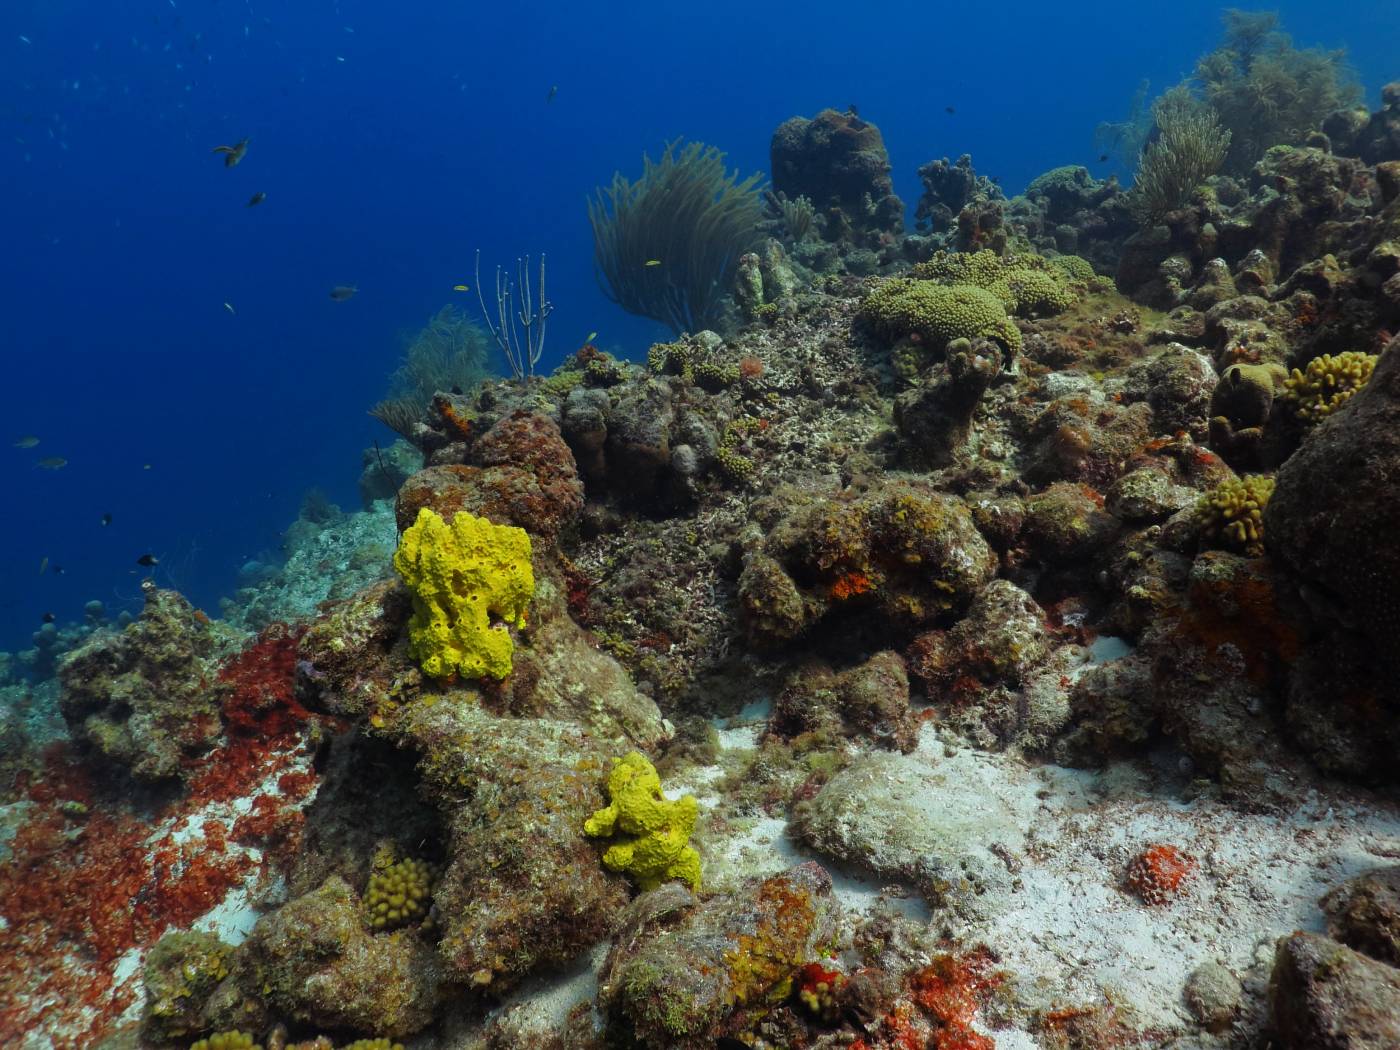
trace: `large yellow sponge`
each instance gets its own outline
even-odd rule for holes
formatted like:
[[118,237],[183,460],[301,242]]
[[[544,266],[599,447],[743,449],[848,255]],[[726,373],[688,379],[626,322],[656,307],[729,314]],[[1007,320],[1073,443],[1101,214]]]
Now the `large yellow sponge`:
[[504,678],[511,672],[514,644],[508,627],[523,628],[535,585],[531,563],[531,540],[522,528],[498,525],[466,512],[458,512],[449,523],[431,509],[422,508],[414,524],[403,533],[393,564],[413,594],[413,613],[410,623],[410,649],[426,675],[440,679],[455,676]]

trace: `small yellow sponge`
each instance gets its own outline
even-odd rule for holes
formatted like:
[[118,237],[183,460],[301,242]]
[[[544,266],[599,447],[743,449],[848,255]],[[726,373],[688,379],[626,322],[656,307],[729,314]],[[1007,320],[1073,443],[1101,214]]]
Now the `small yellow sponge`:
[[615,761],[607,785],[611,805],[594,813],[584,824],[585,835],[615,838],[602,857],[607,868],[631,875],[643,890],[651,890],[671,879],[683,881],[698,893],[701,875],[699,854],[687,844],[698,817],[698,801],[691,795],[672,801],[663,796],[657,771],[644,755],[634,751]]
[[427,676],[440,679],[454,676],[506,678],[512,668],[513,641],[508,626],[525,627],[526,610],[535,590],[529,537],[522,528],[498,525],[464,511],[456,514],[449,523],[431,509],[422,508],[414,524],[403,533],[393,564],[413,594],[413,613],[410,623],[410,649]]

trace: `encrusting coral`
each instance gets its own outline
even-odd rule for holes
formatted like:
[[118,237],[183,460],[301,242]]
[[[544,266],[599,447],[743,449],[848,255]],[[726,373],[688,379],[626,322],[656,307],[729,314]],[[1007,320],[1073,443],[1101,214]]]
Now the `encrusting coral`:
[[1274,478],[1259,475],[1252,475],[1223,482],[1200,499],[1196,510],[1203,546],[1222,545],[1251,556],[1257,556],[1263,552],[1263,512],[1274,489]]
[[1304,370],[1294,368],[1284,383],[1282,397],[1290,403],[1298,417],[1306,423],[1315,423],[1331,414],[1344,404],[1369,381],[1378,356],[1354,351],[1348,351],[1335,355],[1325,354],[1310,361]]
[[593,813],[584,823],[584,833],[591,837],[615,838],[602,857],[607,868],[630,874],[645,891],[675,878],[686,883],[694,890],[699,890],[701,870],[699,854],[687,844],[698,816],[698,802],[692,795],[669,801],[661,792],[659,776],[653,765],[640,753],[634,751],[615,761],[607,784],[610,805]]
[[412,592],[414,609],[409,628],[411,651],[429,677],[441,679],[453,676],[505,678],[511,672],[514,643],[506,625],[526,626],[526,610],[535,588],[529,535],[519,527],[497,525],[464,511],[455,515],[450,524],[431,509],[422,508],[414,524],[403,533],[393,564]]

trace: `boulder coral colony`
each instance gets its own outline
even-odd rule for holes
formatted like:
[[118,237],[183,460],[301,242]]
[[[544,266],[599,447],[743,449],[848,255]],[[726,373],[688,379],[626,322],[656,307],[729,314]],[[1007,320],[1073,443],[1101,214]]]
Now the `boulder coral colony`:
[[1162,211],[1080,168],[1055,169],[1009,200],[964,158],[925,165],[918,232],[906,232],[878,127],[850,112],[791,119],[774,133],[770,206],[733,269],[732,303],[689,306],[726,330],[683,333],[636,365],[584,345],[546,378],[494,380],[399,406],[403,443],[365,457],[364,512],[310,508],[289,534],[288,563],[248,585],[215,622],[152,583],[134,621],[43,633],[34,650],[1,661],[0,1033],[22,1046],[602,1048],[1400,1047],[1400,645],[1400,85],[1388,86],[1379,113],[1342,108],[1298,140],[1257,151]]

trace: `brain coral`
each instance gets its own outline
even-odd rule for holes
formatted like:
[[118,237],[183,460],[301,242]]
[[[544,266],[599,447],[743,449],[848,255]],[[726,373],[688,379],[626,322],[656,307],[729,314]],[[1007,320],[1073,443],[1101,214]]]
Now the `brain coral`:
[[1011,321],[1001,300],[990,291],[969,285],[944,286],[928,281],[897,278],[883,283],[868,296],[862,307],[863,315],[882,336],[892,340],[915,334],[932,346],[943,348],[953,339],[985,337],[993,339],[1013,352],[1021,347],[1021,333]]

